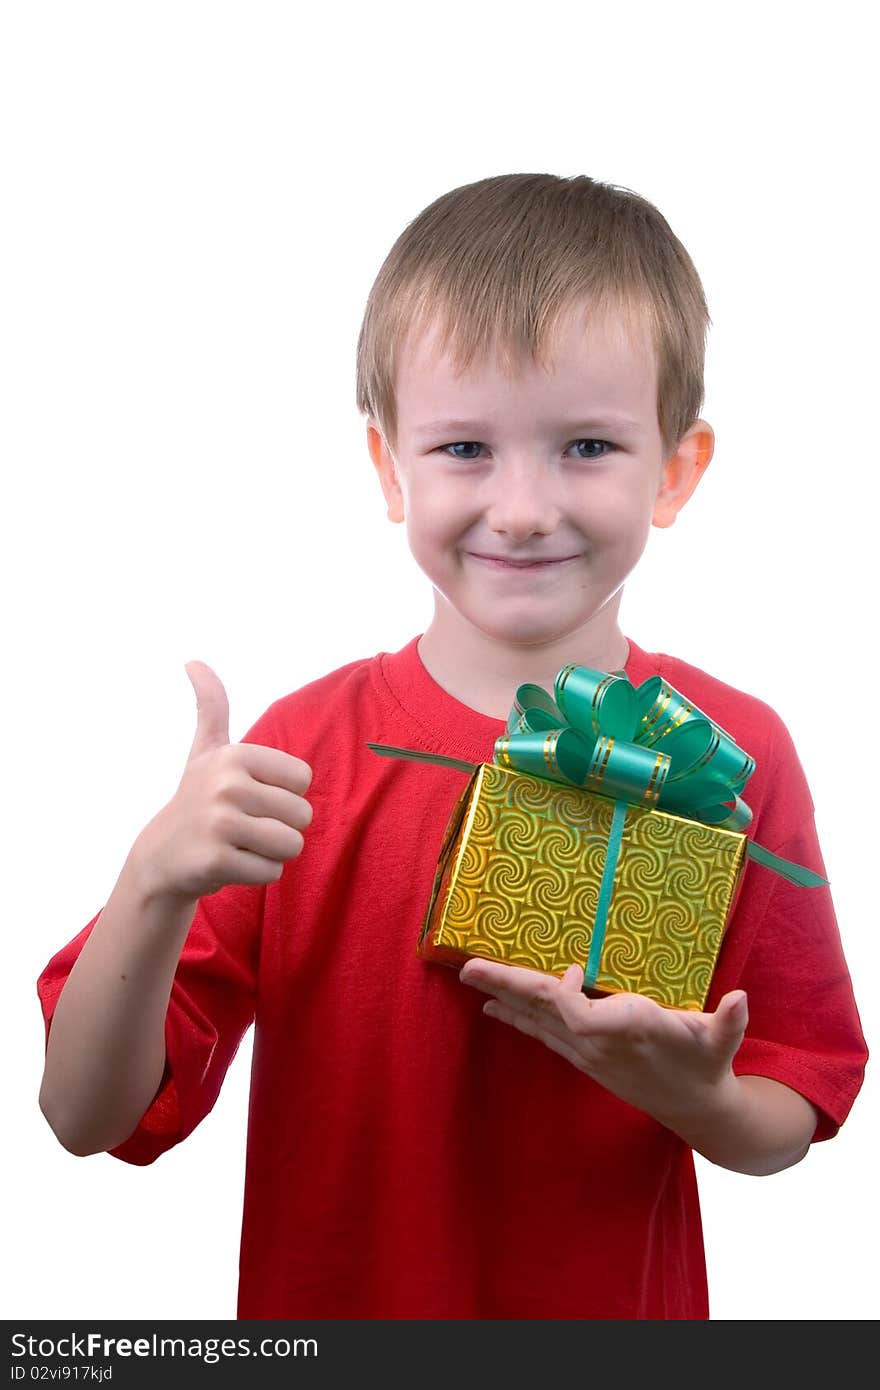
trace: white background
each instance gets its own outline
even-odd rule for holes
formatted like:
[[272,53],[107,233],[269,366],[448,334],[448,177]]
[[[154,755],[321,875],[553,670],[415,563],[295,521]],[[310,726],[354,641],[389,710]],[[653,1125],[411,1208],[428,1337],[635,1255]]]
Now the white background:
[[[4,1316],[24,1319],[234,1317],[250,1046],[248,1034],[213,1112],[185,1144],[146,1169],[65,1153],[37,1109],[44,1036],[34,981],[50,956],[104,904],[134,835],[174,792],[194,733],[195,704],[183,663],[201,657],[226,681],[236,739],[275,698],[346,661],[403,646],[430,618],[430,588],[385,512],[354,401],[355,342],[366,297],[383,258],[406,222],[448,188],[502,172],[584,173],[631,187],[656,203],[694,256],[713,314],[704,413],[718,433],[714,464],[674,529],[655,533],[623,599],[623,628],[643,647],[675,653],[771,703],[789,724],[812,788],[829,876],[869,1044],[878,1034],[876,763],[877,337],[876,107],[868,5],[516,3],[333,6],[257,3],[20,3],[3,6],[0,33],[2,355],[4,859]],[[877,1087],[872,1068],[847,1126],[794,1169],[761,1180],[698,1164],[715,1319],[875,1318]]]

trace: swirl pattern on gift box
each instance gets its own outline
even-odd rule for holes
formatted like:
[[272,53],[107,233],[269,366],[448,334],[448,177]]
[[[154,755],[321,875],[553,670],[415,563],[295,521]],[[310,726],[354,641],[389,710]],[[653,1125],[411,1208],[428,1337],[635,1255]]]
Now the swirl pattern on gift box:
[[[559,865],[554,865],[543,857],[539,869],[532,873],[529,892],[529,900],[531,904],[553,916],[564,910],[566,903],[570,900],[571,870]],[[543,853],[552,853],[552,849]]]
[[[505,851],[504,846],[499,846],[499,853],[489,862],[485,864],[483,881],[488,895],[505,894],[512,898],[525,887],[530,877],[529,858],[515,852]],[[463,869],[460,881],[466,881],[469,870],[473,870],[473,860],[469,860]]]
[[594,921],[598,904],[599,888],[599,878],[595,874],[592,878],[578,882],[573,885],[570,910],[571,917],[582,923],[590,923]]

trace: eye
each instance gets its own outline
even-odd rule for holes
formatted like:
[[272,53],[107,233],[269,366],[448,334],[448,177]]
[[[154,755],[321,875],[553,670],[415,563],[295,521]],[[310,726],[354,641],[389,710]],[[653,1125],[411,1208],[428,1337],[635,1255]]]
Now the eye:
[[[574,441],[571,447],[578,450],[577,457],[584,460],[595,460],[605,457],[615,446],[608,441],[598,439],[585,438]],[[441,447],[443,452],[460,461],[476,461],[483,446],[479,441],[460,441]]]
[[575,441],[572,447],[579,449],[582,445],[588,447],[589,452],[579,452],[577,457],[588,460],[598,459],[604,457],[614,446],[609,442],[604,440],[583,438]]
[[474,450],[479,451],[482,447],[481,443],[474,441],[463,441],[454,443],[444,447],[443,451],[451,454],[452,457],[461,461],[474,461],[477,456],[475,453],[464,453],[450,452],[457,450]]

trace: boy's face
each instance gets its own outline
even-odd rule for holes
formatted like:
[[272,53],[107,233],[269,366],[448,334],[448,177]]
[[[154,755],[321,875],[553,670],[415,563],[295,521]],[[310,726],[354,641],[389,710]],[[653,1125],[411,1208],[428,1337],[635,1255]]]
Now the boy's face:
[[702,420],[696,424],[671,458],[665,459],[657,413],[657,365],[647,335],[627,334],[622,317],[588,318],[584,310],[571,310],[560,325],[549,370],[525,359],[510,376],[496,359],[483,360],[457,376],[448,356],[438,354],[430,332],[403,353],[397,385],[398,433],[394,457],[372,421],[368,439],[392,520],[405,521],[412,554],[443,602],[484,635],[515,646],[543,645],[584,632],[619,592],[643,552],[651,525],[670,526],[712,455],[712,431]]

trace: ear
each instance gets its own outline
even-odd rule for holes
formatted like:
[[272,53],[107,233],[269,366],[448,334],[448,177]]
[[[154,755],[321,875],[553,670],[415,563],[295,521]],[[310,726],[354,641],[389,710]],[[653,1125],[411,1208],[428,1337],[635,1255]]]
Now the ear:
[[710,425],[699,418],[683,436],[675,450],[664,463],[662,478],[656,499],[652,520],[653,525],[662,528],[671,526],[679,513],[696,488],[713,456],[714,448],[714,433]]
[[392,522],[404,522],[404,507],[402,494],[393,457],[383,435],[375,422],[371,418],[367,423],[367,439],[369,452],[378,475],[387,506],[387,515]]

